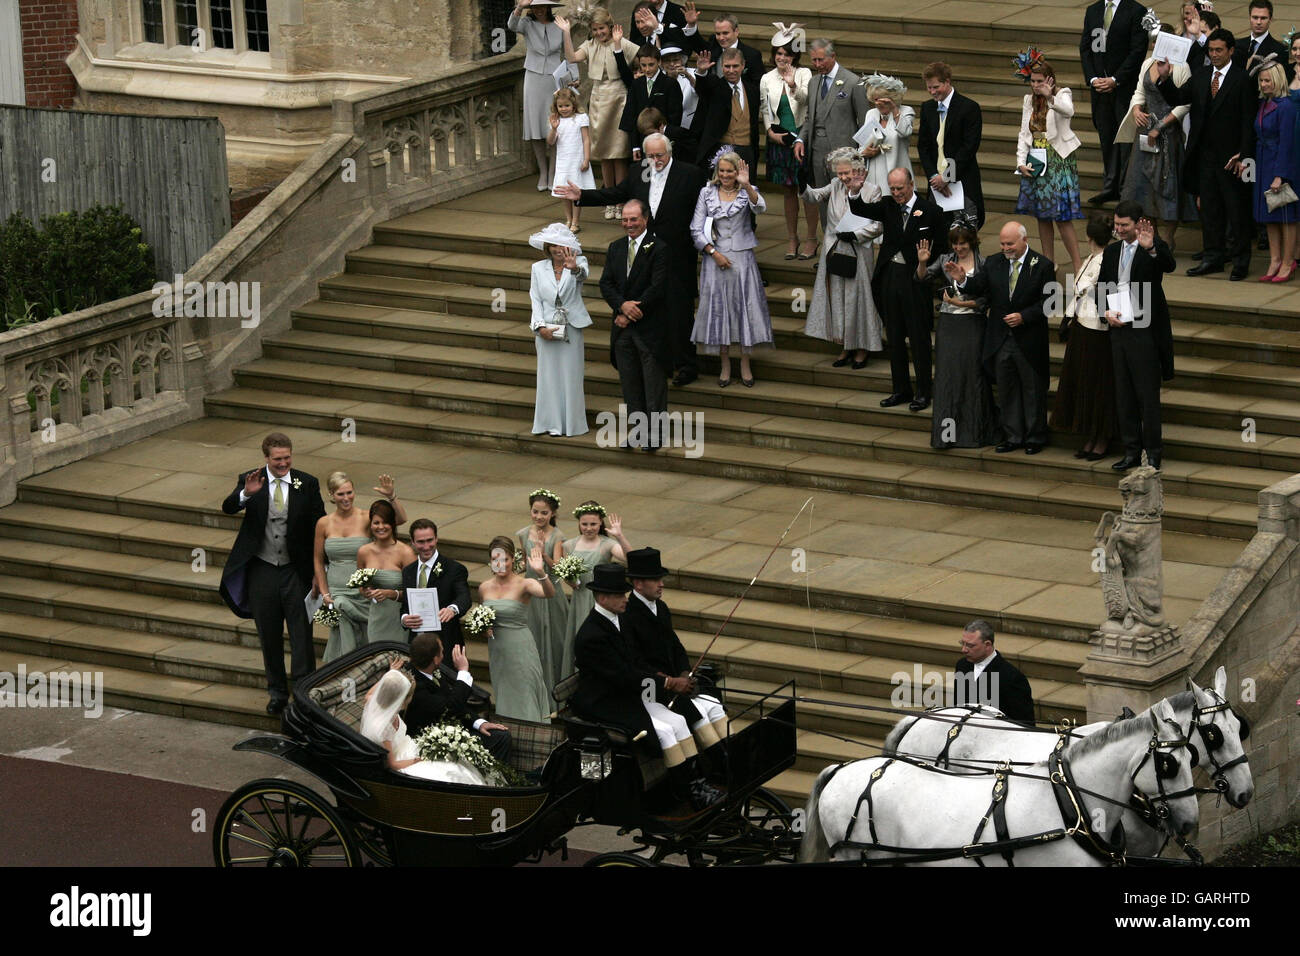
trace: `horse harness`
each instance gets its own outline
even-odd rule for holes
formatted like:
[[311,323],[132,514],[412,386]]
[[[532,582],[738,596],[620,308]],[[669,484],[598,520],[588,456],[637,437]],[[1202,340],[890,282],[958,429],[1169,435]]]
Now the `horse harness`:
[[[1213,714],[1227,710],[1232,712],[1240,724],[1239,739],[1244,742],[1250,735],[1250,725],[1246,717],[1228,702],[1218,695],[1217,691],[1212,691],[1219,702],[1204,709],[1198,703],[1194,704],[1192,714],[1192,725],[1200,734],[1206,748],[1207,758],[1214,768],[1211,776],[1220,795],[1227,791],[1226,771],[1240,764],[1246,763],[1248,759],[1243,747],[1243,751],[1238,757],[1221,764],[1215,754],[1224,744],[1223,731],[1213,723]],[[1211,715],[1209,723],[1202,723],[1200,718],[1204,715]]]

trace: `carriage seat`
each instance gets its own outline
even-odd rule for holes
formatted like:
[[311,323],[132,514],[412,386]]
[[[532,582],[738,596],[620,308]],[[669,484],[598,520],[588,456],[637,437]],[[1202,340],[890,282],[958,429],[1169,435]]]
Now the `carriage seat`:
[[361,720],[367,692],[391,667],[393,661],[404,655],[394,651],[387,651],[368,658],[331,679],[310,689],[309,695],[316,704],[355,732],[360,734]]
[[606,740],[618,750],[632,753],[638,762],[643,782],[643,790],[648,791],[667,778],[667,768],[663,761],[661,752],[654,737],[648,734],[649,742],[644,738],[639,742],[632,742],[633,735],[622,729],[584,719],[573,712],[570,702],[579,685],[579,675],[576,671],[554,685],[553,696],[557,703],[557,717],[567,729],[570,739],[594,736]]

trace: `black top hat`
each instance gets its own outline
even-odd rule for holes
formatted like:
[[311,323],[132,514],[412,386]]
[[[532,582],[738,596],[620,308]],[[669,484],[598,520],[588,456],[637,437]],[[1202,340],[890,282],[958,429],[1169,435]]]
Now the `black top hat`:
[[660,552],[656,549],[647,547],[628,552],[626,556],[628,563],[627,575],[631,579],[658,579],[667,576],[669,572],[661,565]]
[[594,593],[617,594],[626,594],[631,589],[626,577],[624,567],[615,563],[596,565],[593,571],[593,579],[585,587]]

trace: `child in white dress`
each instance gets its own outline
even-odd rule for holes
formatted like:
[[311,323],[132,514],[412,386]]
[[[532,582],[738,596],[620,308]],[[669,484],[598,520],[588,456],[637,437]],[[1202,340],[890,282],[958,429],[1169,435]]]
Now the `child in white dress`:
[[[584,189],[595,189],[595,183],[590,164],[591,143],[588,116],[582,111],[577,91],[571,87],[563,87],[554,94],[550,118],[551,131],[548,135],[548,143],[554,145],[556,155],[552,194],[560,197],[559,189],[571,182]],[[571,199],[563,199],[569,230],[575,234],[580,231],[579,222],[580,210]]]

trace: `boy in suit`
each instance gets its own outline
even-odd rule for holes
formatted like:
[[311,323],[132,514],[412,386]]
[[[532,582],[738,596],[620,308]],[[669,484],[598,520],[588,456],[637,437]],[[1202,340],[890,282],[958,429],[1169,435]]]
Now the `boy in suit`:
[[[953,90],[951,68],[944,62],[932,62],[925,67],[923,75],[930,98],[921,108],[921,126],[917,144],[919,157],[928,180],[933,202],[936,194],[950,195],[949,182],[959,182],[963,188],[966,210],[975,220],[977,229],[982,228],[985,218],[981,173],[977,156],[982,136],[982,114],[978,103]],[[948,213],[949,225],[955,214]],[[955,172],[949,169],[950,163],[955,167]]]
[[682,94],[678,81],[661,70],[661,54],[655,46],[643,45],[637,53],[636,60],[640,75],[634,76],[621,51],[616,49],[614,55],[616,66],[628,92],[620,122],[619,128],[634,138],[636,133],[636,121],[641,112],[649,107],[655,107],[663,113],[670,125],[680,125],[682,113]]

